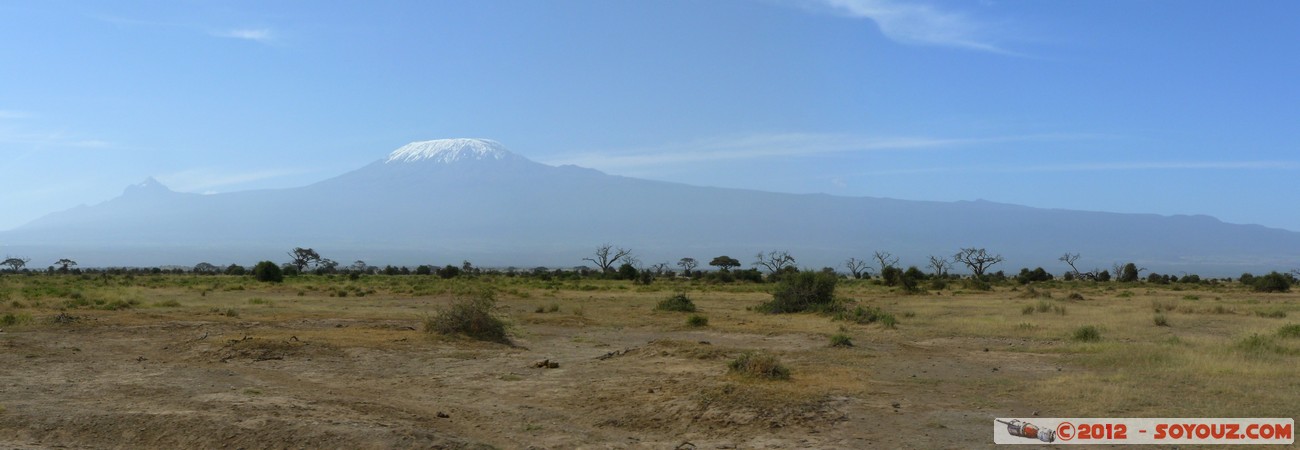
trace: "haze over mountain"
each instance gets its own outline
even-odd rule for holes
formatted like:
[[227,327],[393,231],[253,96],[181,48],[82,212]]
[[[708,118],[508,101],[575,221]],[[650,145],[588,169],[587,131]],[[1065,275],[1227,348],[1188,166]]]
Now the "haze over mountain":
[[901,264],[922,266],[929,255],[951,255],[960,247],[984,247],[1007,258],[995,271],[1040,266],[1060,274],[1066,267],[1056,259],[1065,252],[1081,252],[1080,268],[1109,268],[1111,263],[1133,261],[1156,272],[1225,275],[1300,267],[1300,233],[1254,225],[1227,224],[1209,216],[1166,216],[1043,209],[980,201],[936,202],[807,194],[790,194],[693,186],[610,175],[584,167],[543,165],[513,153],[495,141],[480,139],[448,139],[411,143],[360,169],[304,187],[207,195],[174,192],[152,178],[126,188],[121,196],[97,205],[56,212],[0,235],[0,252],[32,258],[31,267],[43,267],[59,258],[73,258],[85,266],[133,266],[249,263],[265,259],[284,261],[287,249],[310,246],[326,257],[346,264],[358,259],[379,265],[454,264],[466,259],[483,266],[577,266],[601,243],[631,248],[643,263],[672,262],[687,256],[705,261],[724,253],[748,263],[758,251],[787,250],[805,267],[839,266],[847,257],[867,258],[878,249],[902,256]]

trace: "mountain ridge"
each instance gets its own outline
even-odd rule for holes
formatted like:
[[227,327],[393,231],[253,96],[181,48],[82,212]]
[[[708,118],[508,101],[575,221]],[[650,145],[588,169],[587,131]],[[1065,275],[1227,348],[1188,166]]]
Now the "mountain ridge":
[[1300,265],[1300,233],[1260,226],[1228,224],[1207,215],[1170,216],[1048,209],[985,201],[938,202],[705,187],[611,175],[585,167],[544,165],[510,152],[494,140],[464,139],[414,142],[356,170],[301,187],[207,195],[174,192],[152,178],[128,187],[121,196],[97,205],[57,212],[0,235],[1,251],[41,258],[92,255],[82,265],[135,265],[190,264],[201,261],[246,263],[280,256],[291,247],[313,247],[336,261],[360,259],[395,264],[447,263],[468,259],[480,264],[570,267],[603,242],[633,248],[645,263],[672,262],[687,256],[705,260],[724,253],[743,260],[760,251],[789,250],[807,267],[837,266],[848,257],[868,258],[875,249],[903,256],[902,264],[923,266],[930,255],[950,255],[961,247],[984,247],[1008,257],[1003,270],[1040,266],[1059,273],[1063,265],[1055,260],[1064,252],[1083,253],[1082,267],[1108,268],[1113,261],[1133,261],[1162,273],[1183,271],[1232,275],[1245,271],[1284,270]]

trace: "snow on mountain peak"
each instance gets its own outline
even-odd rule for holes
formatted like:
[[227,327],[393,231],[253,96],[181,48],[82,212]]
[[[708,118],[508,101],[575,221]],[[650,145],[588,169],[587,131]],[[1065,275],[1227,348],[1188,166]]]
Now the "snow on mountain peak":
[[390,154],[385,163],[404,163],[426,161],[442,163],[450,163],[471,160],[504,160],[517,157],[500,143],[489,139],[459,138],[414,142],[404,145]]

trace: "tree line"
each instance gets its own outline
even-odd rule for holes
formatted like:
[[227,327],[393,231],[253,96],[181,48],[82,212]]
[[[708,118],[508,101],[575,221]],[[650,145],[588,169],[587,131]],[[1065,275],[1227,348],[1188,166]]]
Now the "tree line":
[[[526,276],[548,279],[602,278],[628,280],[648,284],[659,278],[683,278],[716,282],[773,282],[800,271],[796,258],[786,250],[774,250],[756,253],[748,269],[740,259],[721,254],[708,260],[711,271],[700,269],[701,260],[685,256],[673,264],[665,262],[645,266],[630,249],[606,243],[596,247],[591,255],[580,259],[596,267],[582,265],[569,268],[478,268],[466,260],[459,265],[385,266],[381,268],[359,260],[344,266],[311,248],[295,247],[286,253],[288,260],[282,263],[262,260],[250,268],[235,264],[222,267],[204,261],[192,267],[79,269],[75,260],[62,257],[44,271],[51,274],[110,273],[148,274],[251,275],[262,281],[280,281],[286,276],[344,274],[354,279],[362,275],[421,275],[448,278],[479,275]],[[887,251],[874,251],[870,259],[849,258],[841,264],[844,271],[825,266],[820,272],[853,279],[876,280],[887,286],[898,286],[908,291],[921,290],[920,282],[929,282],[932,289],[942,289],[948,280],[967,280],[970,287],[981,288],[990,283],[1014,282],[1022,284],[1054,280],[1057,276],[1040,267],[1022,269],[1014,275],[992,269],[1006,260],[1000,255],[984,248],[962,247],[950,256],[930,255],[924,271],[916,266],[899,267],[899,257]],[[1195,274],[1170,275],[1152,272],[1132,262],[1112,264],[1109,269],[1081,270],[1078,264],[1081,254],[1067,252],[1057,259],[1069,267],[1060,276],[1061,280],[1129,283],[1144,282],[1154,284],[1231,282],[1232,278],[1203,278]],[[1246,272],[1234,280],[1266,292],[1286,291],[1298,281],[1300,268],[1289,272],[1273,272],[1259,276]],[[0,262],[1,271],[8,273],[34,273],[27,268],[30,258],[8,256]],[[952,270],[960,265],[969,271],[967,276],[953,274]]]

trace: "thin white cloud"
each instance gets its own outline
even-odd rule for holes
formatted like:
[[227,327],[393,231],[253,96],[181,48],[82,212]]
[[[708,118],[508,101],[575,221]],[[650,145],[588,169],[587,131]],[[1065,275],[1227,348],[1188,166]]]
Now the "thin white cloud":
[[1011,55],[1019,55],[998,45],[995,40],[993,25],[960,12],[942,9],[925,3],[888,0],[803,0],[803,4],[816,6],[846,17],[871,20],[877,25],[883,35],[892,40],[906,44],[944,46]]
[[935,173],[1030,173],[1063,172],[1114,171],[1166,170],[1300,170],[1300,161],[1262,161],[1156,161],[1136,162],[1080,163],[1016,166],[971,166],[935,167],[874,171],[866,173],[870,175],[905,175]]
[[146,20],[109,15],[92,15],[93,19],[124,27],[135,27],[182,30],[188,32],[205,33],[210,36],[224,38],[245,40],[268,44],[276,41],[277,34],[269,28],[258,28],[244,27],[221,29],[215,27],[194,22]]
[[279,169],[257,170],[242,172],[226,172],[213,169],[204,168],[186,170],[155,177],[162,183],[171,189],[182,192],[192,192],[215,193],[217,188],[305,173],[307,171],[299,169]]
[[115,147],[111,142],[98,139],[88,139],[60,132],[37,132],[8,128],[0,128],[0,144],[8,144],[47,148],[101,149]]
[[681,164],[814,155],[838,153],[920,150],[957,147],[974,144],[1034,140],[1064,140],[1096,137],[1089,135],[1036,135],[972,138],[900,137],[876,137],[846,134],[785,133],[781,134],[759,134],[746,136],[706,139],[684,143],[612,152],[586,152],[565,154],[543,159],[547,163],[559,165],[568,164],[601,169],[631,169]]
[[11,110],[0,110],[0,120],[5,120],[26,119],[34,117],[34,114],[25,111]]
[[260,28],[256,29],[246,28],[233,29],[225,30],[213,33],[214,36],[228,38],[247,40],[264,43],[268,43],[274,40],[274,34],[270,29]]

